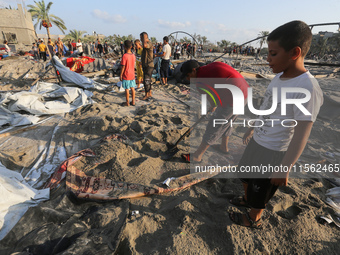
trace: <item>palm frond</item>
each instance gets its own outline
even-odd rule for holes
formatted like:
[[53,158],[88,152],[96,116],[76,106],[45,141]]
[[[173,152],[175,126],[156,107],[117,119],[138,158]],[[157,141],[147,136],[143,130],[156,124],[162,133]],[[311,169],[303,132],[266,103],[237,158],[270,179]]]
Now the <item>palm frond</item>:
[[52,23],[53,24],[61,30],[64,35],[65,33],[66,28],[67,29],[64,22],[61,18],[56,16],[52,14],[49,15],[49,12],[53,3],[54,2],[48,2],[47,6],[44,0],[41,1],[34,1],[35,5],[29,5],[27,6],[31,9],[27,10],[31,13],[32,19],[38,21],[35,25],[35,30],[37,26],[40,22],[40,30],[42,27],[42,21],[45,20]]
[[50,2],[47,4],[46,11],[48,13],[53,3],[54,2]]
[[60,23],[64,24],[64,21],[60,18],[52,14],[50,15],[49,16],[49,17],[54,19],[55,21],[59,21]]

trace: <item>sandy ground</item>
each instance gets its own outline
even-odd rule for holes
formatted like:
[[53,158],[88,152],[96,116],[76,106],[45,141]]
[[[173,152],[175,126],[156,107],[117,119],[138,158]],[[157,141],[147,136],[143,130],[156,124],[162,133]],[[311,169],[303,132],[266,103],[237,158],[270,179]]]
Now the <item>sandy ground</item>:
[[[243,194],[241,182],[237,179],[210,179],[185,190],[164,195],[155,195],[148,197],[108,202],[84,201],[79,200],[65,190],[65,180],[57,190],[51,191],[51,200],[29,209],[22,219],[0,243],[0,254],[64,254],[167,254],[337,254],[340,247],[340,231],[333,225],[320,224],[320,216],[335,213],[325,202],[325,191],[333,186],[327,179],[314,176],[306,179],[291,178],[287,187],[281,187],[269,203],[265,212],[263,230],[254,230],[233,224],[227,213],[229,209],[238,210],[228,202],[230,198]],[[149,103],[138,99],[135,107],[123,107],[119,104],[125,100],[124,93],[105,91],[93,91],[95,104],[86,106],[63,116],[56,116],[37,129],[9,137],[0,138],[0,161],[11,170],[24,172],[31,168],[43,146],[48,142],[49,132],[57,125],[55,145],[64,146],[68,157],[85,148],[92,148],[99,159],[107,162],[93,167],[85,158],[75,164],[90,176],[100,176],[122,181],[150,186],[156,186],[169,177],[177,177],[190,173],[189,165],[181,161],[180,154],[190,150],[188,138],[179,145],[180,150],[171,161],[163,161],[160,156],[167,150],[166,143],[174,143],[187,129],[190,124],[188,107],[173,96],[187,103],[190,97],[183,92],[173,79],[168,86],[154,86],[154,99]],[[315,124],[309,141],[299,163],[316,162],[326,159],[330,162],[340,163],[340,102],[339,75],[330,67],[312,67],[311,71],[334,76],[318,80],[326,98],[325,104]],[[17,90],[28,89],[31,79],[24,82],[17,80],[23,73],[17,70],[16,76],[4,73],[19,64],[13,59],[11,68],[2,62],[0,90]],[[242,152],[241,138],[245,128],[235,128],[229,147],[235,151],[226,160],[236,164]],[[251,77],[247,79],[260,103],[269,80]],[[250,65],[255,61],[250,59],[242,64],[242,69],[272,76],[268,67]],[[115,141],[99,142],[101,138],[114,133],[126,134],[131,144],[125,144]],[[204,122],[192,135],[197,145],[205,128]],[[203,159],[213,161],[216,153],[210,148]],[[137,99],[142,96],[143,92],[137,92]],[[140,214],[131,215],[136,209]]]

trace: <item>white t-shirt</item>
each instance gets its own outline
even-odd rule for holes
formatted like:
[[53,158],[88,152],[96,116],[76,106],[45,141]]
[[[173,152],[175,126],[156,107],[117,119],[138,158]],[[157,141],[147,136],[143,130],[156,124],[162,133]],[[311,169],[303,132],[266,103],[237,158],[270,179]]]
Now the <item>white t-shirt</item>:
[[[294,131],[294,127],[285,127],[280,123],[284,120],[292,119],[298,121],[311,121],[315,122],[316,118],[323,103],[323,94],[316,79],[308,71],[299,76],[291,79],[281,79],[280,77],[283,73],[277,74],[268,87],[265,93],[263,105],[262,103],[260,110],[271,109],[273,98],[272,89],[277,87],[277,106],[275,111],[271,115],[258,116],[265,124],[261,127],[256,127],[254,130],[254,139],[257,143],[266,148],[277,151],[286,151],[291,141]],[[286,104],[286,115],[281,114],[281,88],[303,88],[308,90],[311,94],[311,99],[307,102],[302,104],[308,111],[312,115],[306,115],[294,104]],[[301,99],[307,96],[303,93],[296,92],[286,93],[287,99]],[[294,125],[294,121],[285,121],[284,126],[290,126]],[[255,126],[259,126],[263,124],[259,121],[256,121]],[[270,121],[267,119],[277,119],[274,121]]]
[[76,47],[79,53],[82,53],[83,51],[82,43],[80,42],[81,43],[77,42],[76,45]]
[[11,51],[10,47],[6,44],[5,45],[5,50],[7,53]]
[[181,54],[181,47],[178,45],[176,45],[175,48],[175,50],[177,54]]
[[162,58],[162,59],[167,60],[169,60],[171,55],[171,48],[169,44],[168,43],[163,46],[163,51],[165,54]]

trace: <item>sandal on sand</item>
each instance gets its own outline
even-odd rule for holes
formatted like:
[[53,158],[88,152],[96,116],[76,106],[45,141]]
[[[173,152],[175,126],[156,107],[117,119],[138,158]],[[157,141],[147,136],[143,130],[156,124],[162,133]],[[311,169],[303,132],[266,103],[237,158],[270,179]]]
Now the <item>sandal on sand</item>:
[[[183,160],[187,163],[190,163],[191,162],[190,159],[190,154],[182,154],[181,156]],[[203,161],[192,161],[194,163],[200,163]]]
[[216,151],[222,154],[227,155],[230,153],[228,152],[226,152],[222,151],[219,144],[213,144],[215,145],[211,145],[211,149],[212,148]]
[[230,200],[230,203],[236,206],[241,207],[245,207],[250,208],[250,207],[245,199],[245,197],[244,196],[240,196],[238,197],[234,197],[234,198]]
[[[260,229],[262,229],[262,220],[260,217],[260,219],[256,221],[252,220],[248,212],[244,213],[246,214],[240,213],[236,213],[238,212],[231,211],[230,213],[229,211],[229,216],[230,220],[239,225],[251,228]],[[244,220],[244,214],[251,225],[247,226],[245,221]]]

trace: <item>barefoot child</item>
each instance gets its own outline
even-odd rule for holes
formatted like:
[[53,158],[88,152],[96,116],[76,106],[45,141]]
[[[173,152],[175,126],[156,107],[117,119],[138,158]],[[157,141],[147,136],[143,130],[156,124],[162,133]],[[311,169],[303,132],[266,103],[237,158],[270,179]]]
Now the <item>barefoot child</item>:
[[120,80],[122,81],[122,86],[125,90],[126,100],[127,101],[121,105],[125,106],[129,106],[130,105],[129,98],[129,90],[131,89],[132,98],[131,105],[135,106],[135,89],[136,85],[135,80],[135,72],[134,68],[136,59],[134,54],[131,51],[132,46],[132,42],[129,40],[125,40],[124,43],[125,52],[126,52],[123,56],[121,62],[122,68],[120,76]]
[[136,39],[134,43],[135,43],[136,47],[136,61],[137,79],[137,88],[140,88],[140,83],[142,82],[143,78],[143,72],[142,68],[141,57],[143,49],[143,48],[139,39]]
[[[261,216],[268,202],[273,196],[279,186],[286,186],[288,182],[289,171],[299,158],[305,147],[313,125],[323,102],[323,95],[318,83],[304,66],[304,59],[311,45],[312,34],[308,25],[300,21],[292,21],[277,28],[268,35],[268,55],[267,60],[274,73],[278,73],[270,83],[265,94],[261,110],[270,109],[272,105],[277,106],[275,111],[269,115],[258,117],[267,124],[261,125],[258,121],[244,135],[243,141],[247,146],[238,165],[239,169],[249,166],[275,166],[286,170],[265,175],[260,173],[254,176],[241,176],[246,178],[242,179],[245,195],[230,201],[233,205],[250,207],[249,213],[243,214],[230,211],[229,216],[232,221],[243,226],[256,228],[261,227]],[[301,88],[308,90],[311,98],[299,104],[290,103],[308,98],[307,93],[301,93]],[[281,93],[284,93],[282,89],[287,89],[286,97],[287,101],[281,101]],[[277,89],[277,100],[273,99],[273,88]],[[281,104],[286,104],[286,113],[281,112]],[[290,124],[282,125],[282,120],[289,120]],[[277,120],[273,123],[265,121],[269,119]]]

